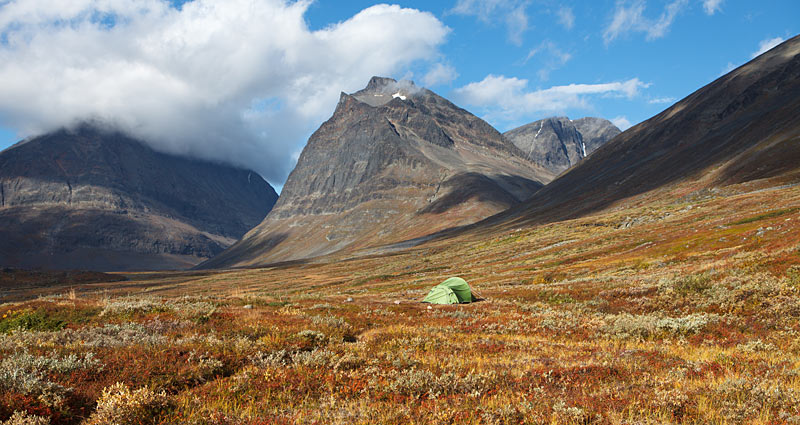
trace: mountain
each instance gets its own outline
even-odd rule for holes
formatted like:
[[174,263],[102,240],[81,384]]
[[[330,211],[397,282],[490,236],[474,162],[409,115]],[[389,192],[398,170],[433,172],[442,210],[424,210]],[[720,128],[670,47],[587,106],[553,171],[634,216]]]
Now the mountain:
[[117,132],[107,131],[85,124],[73,130],[61,130],[18,143],[0,153],[0,265],[31,268],[85,269],[100,270],[165,269],[190,267],[222,251],[263,219],[278,198],[270,185],[257,174],[243,169],[156,152],[145,144]]
[[621,133],[620,129],[610,121],[602,118],[592,117],[586,117],[572,121],[578,132],[582,137],[587,155],[592,153],[601,146]]
[[[695,92],[654,117],[627,130],[550,183],[523,204],[474,227],[480,227],[493,223],[511,227],[524,223],[545,222],[582,216],[617,204],[621,201],[639,195],[658,198],[705,191],[745,183],[754,188],[799,183],[800,176],[800,36],[796,36]],[[757,190],[746,187],[738,190]]]
[[313,257],[344,249],[364,248],[423,236],[442,229],[472,223],[522,202],[553,178],[554,174],[528,161],[525,154],[487,123],[432,92],[408,82],[398,82],[392,79],[373,77],[366,88],[351,95],[342,93],[334,114],[311,136],[286,184],[275,207],[262,223],[231,248],[202,266],[207,268],[257,265]]
[[528,159],[540,165],[555,174],[559,174],[573,166],[611,139],[620,133],[619,129],[609,121],[601,118],[588,117],[573,121],[566,117],[554,117],[537,121],[506,132],[504,136],[526,153]]

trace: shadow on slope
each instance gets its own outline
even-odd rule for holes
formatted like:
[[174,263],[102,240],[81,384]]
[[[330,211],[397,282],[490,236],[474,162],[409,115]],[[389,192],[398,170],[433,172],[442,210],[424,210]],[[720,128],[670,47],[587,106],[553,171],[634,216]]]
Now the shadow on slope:
[[[231,258],[236,258],[239,262],[245,263],[257,258],[260,254],[271,251],[289,237],[289,232],[274,232],[267,234],[243,239],[224,252],[196,266],[194,269],[199,270],[207,270],[222,267],[229,262]],[[262,266],[271,266],[281,264],[289,264],[302,263],[302,261],[284,261]]]
[[[482,203],[492,203],[503,208],[508,208],[521,202],[515,196],[490,177],[479,173],[469,172],[459,174],[445,181],[442,186],[451,190],[444,196],[437,199],[424,208],[417,212],[417,215],[432,213],[437,214],[443,213],[472,199]],[[543,185],[532,180],[517,176],[497,176],[506,185],[513,186],[519,188],[524,188],[532,193]]]

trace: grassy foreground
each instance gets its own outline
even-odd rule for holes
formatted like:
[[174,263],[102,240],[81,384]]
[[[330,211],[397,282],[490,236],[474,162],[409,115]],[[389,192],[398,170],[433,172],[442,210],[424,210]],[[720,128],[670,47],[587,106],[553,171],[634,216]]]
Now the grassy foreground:
[[[630,202],[592,217],[439,242],[396,255],[242,271],[129,275],[130,281],[7,291],[0,312],[0,420],[15,424],[136,424],[165,423],[214,424],[395,424],[399,423],[478,424],[524,423],[539,424],[800,424],[800,186],[764,191],[751,190],[671,193],[672,202]],[[486,301],[468,305],[431,307],[418,303],[431,287],[452,274],[466,278]]]

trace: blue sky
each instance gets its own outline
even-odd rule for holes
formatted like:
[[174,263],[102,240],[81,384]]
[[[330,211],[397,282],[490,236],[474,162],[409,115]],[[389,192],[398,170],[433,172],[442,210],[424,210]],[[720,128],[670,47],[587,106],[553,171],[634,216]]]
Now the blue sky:
[[503,131],[544,117],[556,115],[606,117],[624,128],[646,119],[751,58],[757,51],[800,33],[800,3],[796,0],[757,2],[740,0],[606,1],[494,0],[404,1],[388,6],[365,1],[198,0],[166,3],[162,0],[76,0],[56,11],[47,0],[13,0],[0,3],[0,150],[25,137],[90,118],[104,120],[150,142],[157,149],[251,167],[280,187],[309,135],[331,114],[340,91],[352,92],[364,86],[371,75],[409,78],[456,102]]
[[[591,97],[586,107],[522,113],[510,120],[489,115],[492,109],[476,105],[462,105],[490,122],[502,131],[554,114],[565,114],[571,117],[594,115],[610,119],[621,117],[633,124],[645,120],[730,70],[750,60],[762,43],[789,38],[800,33],[800,1],[755,2],[751,1],[595,1],[589,2],[537,1],[488,1],[483,2],[455,1],[450,2],[406,1],[401,5],[432,12],[452,30],[441,50],[443,57],[458,75],[452,82],[435,85],[432,89],[449,98],[460,100],[455,90],[470,83],[483,80],[488,74],[528,80],[526,92],[573,84],[598,84],[637,78],[648,86],[631,98],[610,95]],[[307,17],[312,27],[323,27],[333,20],[343,19],[372,4],[368,1],[317,1],[309,10]],[[606,34],[619,10],[641,7],[642,24],[652,27],[663,17],[671,4],[679,5],[678,10],[662,32],[648,33],[646,29],[633,27],[612,37]],[[508,23],[508,15],[517,12],[521,6],[528,24],[522,29],[514,29]],[[412,78],[424,76],[424,69],[414,69]],[[459,3],[475,13],[459,13]],[[488,15],[481,5],[496,4]]]

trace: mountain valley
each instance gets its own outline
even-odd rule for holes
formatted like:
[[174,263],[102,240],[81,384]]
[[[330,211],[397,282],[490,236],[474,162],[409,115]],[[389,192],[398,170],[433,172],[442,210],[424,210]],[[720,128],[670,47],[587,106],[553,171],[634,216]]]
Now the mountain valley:
[[[80,267],[113,270],[107,273],[4,269],[0,273],[0,416],[2,424],[197,424],[220,425],[305,424],[760,424],[800,424],[800,35],[777,44],[625,132],[600,118],[547,118],[501,134],[489,124],[433,92],[404,81],[374,77],[363,90],[341,96],[333,115],[310,138],[278,198],[267,182],[248,170],[161,154],[124,135],[85,126],[30,139],[0,153],[0,262],[55,268]],[[439,284],[450,277],[464,278],[474,303],[432,304],[421,302]]]

